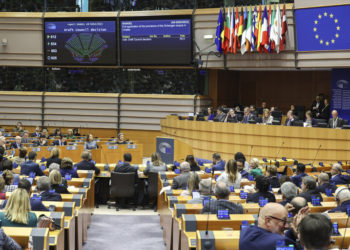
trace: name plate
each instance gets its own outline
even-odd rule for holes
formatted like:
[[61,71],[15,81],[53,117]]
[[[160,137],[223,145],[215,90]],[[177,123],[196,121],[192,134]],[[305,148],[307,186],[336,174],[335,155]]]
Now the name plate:
[[66,150],[77,150],[77,146],[66,146]]
[[134,144],[128,144],[127,147],[127,149],[136,149],[136,145]]
[[47,151],[52,151],[54,147],[49,146],[48,148],[47,146]]
[[115,149],[118,149],[118,145],[110,145],[109,144],[108,149],[113,149],[111,150]]
[[40,152],[41,150],[41,148],[39,147],[35,147],[37,148],[32,148],[32,151],[35,152]]

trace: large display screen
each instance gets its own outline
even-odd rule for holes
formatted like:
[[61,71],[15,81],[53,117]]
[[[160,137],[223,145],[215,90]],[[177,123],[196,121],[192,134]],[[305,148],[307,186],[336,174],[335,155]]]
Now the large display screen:
[[86,19],[45,19],[45,30],[44,47],[45,65],[73,65],[90,66],[117,65],[117,52],[116,19]]
[[164,17],[121,18],[120,23],[120,47],[121,65],[190,65],[192,62],[192,33],[191,16],[178,16],[172,17],[168,16]]

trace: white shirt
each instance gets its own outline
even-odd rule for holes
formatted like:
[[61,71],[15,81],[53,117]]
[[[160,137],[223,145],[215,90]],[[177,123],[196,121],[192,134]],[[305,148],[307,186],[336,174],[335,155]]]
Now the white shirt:
[[241,175],[238,171],[237,173],[235,182],[233,184],[229,179],[229,174],[225,172],[224,172],[218,177],[217,182],[223,182],[227,183],[228,186],[232,186],[236,189],[239,189],[241,186]]

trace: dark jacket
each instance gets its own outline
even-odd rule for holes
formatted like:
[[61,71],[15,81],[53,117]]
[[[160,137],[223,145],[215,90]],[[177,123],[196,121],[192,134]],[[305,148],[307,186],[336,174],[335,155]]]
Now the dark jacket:
[[285,126],[294,126],[294,124],[296,120],[296,118],[291,119],[287,118],[285,122]]
[[79,177],[76,170],[72,169],[67,169],[67,168],[65,169],[60,169],[61,176],[64,178],[66,174],[72,175],[70,176],[73,178],[79,178]]
[[41,133],[39,132],[34,132],[33,134],[32,132],[32,137],[41,137]]
[[191,166],[190,164],[191,171],[200,171],[201,170],[199,166],[197,165],[199,164],[192,164]]
[[316,189],[314,190],[308,190],[298,195],[298,196],[303,197],[309,202],[312,202],[312,196],[314,196],[320,198],[321,203],[323,200],[322,196]]
[[318,118],[321,119],[323,119],[328,120],[330,117],[330,105],[325,106],[323,109],[322,109]]
[[172,189],[186,189],[186,188],[188,184],[188,180],[190,176],[190,174],[189,172],[185,172],[180,175],[173,178]]
[[248,179],[249,173],[247,171],[243,170],[239,173],[241,173],[242,178],[247,179]]
[[84,160],[80,162],[75,165],[75,166],[77,169],[78,170],[94,170],[96,175],[99,175],[100,171],[100,169],[95,166],[95,164],[90,161],[88,161]]
[[213,120],[215,121],[224,122],[224,121],[226,117],[225,113],[220,113],[222,114],[217,114]]
[[345,184],[349,184],[350,182],[350,176],[338,174],[338,175],[333,176],[330,180],[330,183],[334,185]]
[[62,201],[62,198],[60,194],[55,192],[45,191],[39,194],[39,198],[40,196],[42,201]]
[[46,167],[49,167],[52,163],[56,163],[61,166],[61,159],[56,157],[54,158],[50,157],[52,158],[48,158],[46,162]]
[[325,183],[321,185],[316,188],[317,192],[323,193],[325,194],[326,192],[324,191],[328,188],[330,191],[331,189],[333,194],[337,188],[338,187],[330,183]]
[[135,183],[139,182],[138,181],[138,167],[132,165],[128,162],[124,162],[126,163],[117,164],[114,170],[114,172],[121,173],[135,173]]
[[67,145],[67,141],[63,142],[60,140],[56,140],[54,141],[53,141],[52,145],[55,146],[60,146]]
[[11,142],[10,149],[13,149],[22,148],[23,145],[21,144],[22,143],[18,144],[15,142],[13,142],[12,144]]
[[218,210],[229,210],[229,214],[243,214],[243,208],[241,204],[239,203],[234,203],[227,200],[220,200],[212,199],[205,204],[201,212],[202,214],[207,213],[213,214],[217,214]]
[[291,177],[291,181],[298,187],[300,188],[301,187],[302,179],[303,177],[308,176],[306,173],[303,173],[299,174],[295,176]]
[[25,175],[27,176],[32,172],[33,172],[37,175],[35,176],[42,176],[44,175],[38,164],[34,162],[33,163],[32,159],[21,164],[21,175]]
[[277,176],[273,176],[269,177],[269,179],[271,188],[280,188],[280,185],[279,180]]
[[213,165],[212,169],[214,169],[214,171],[224,171],[225,169],[225,161],[223,160],[221,160],[218,162],[214,165]]
[[349,207],[350,205],[350,200],[346,200],[348,201],[344,201],[342,204],[335,208],[331,210],[329,210],[329,213],[340,212],[347,212],[347,207]]
[[[343,119],[338,117],[335,122],[335,128],[339,128],[343,126],[344,125],[344,121]],[[330,120],[329,118],[328,126],[329,128],[333,128],[333,120],[334,120],[332,117]]]
[[250,193],[248,194],[246,202],[249,203],[259,203],[260,196],[268,199],[268,202],[276,202],[275,195],[269,192],[264,193],[262,192],[257,192],[255,193]]
[[51,189],[55,191],[56,193],[60,194],[64,193],[62,194],[70,194],[70,193],[67,188],[68,187],[66,187],[63,185],[53,184],[55,185],[51,185]]

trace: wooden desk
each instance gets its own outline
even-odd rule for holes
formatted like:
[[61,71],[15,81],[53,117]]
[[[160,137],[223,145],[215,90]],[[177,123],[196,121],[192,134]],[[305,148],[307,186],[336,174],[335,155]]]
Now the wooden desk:
[[294,158],[301,162],[309,163],[313,162],[316,152],[321,144],[316,162],[321,162],[328,163],[348,160],[348,156],[350,153],[350,131],[338,129],[318,128],[290,127],[284,126],[245,124],[180,120],[169,117],[161,120],[161,127],[162,135],[168,137],[172,137],[191,146],[196,157],[207,159],[211,159],[213,153],[216,152],[220,153],[223,159],[231,159],[234,152],[242,152],[248,155],[253,144],[252,156],[260,159],[264,158],[275,159],[278,151],[281,157]]
[[28,247],[29,237],[31,236],[36,238],[35,243],[33,240],[33,249],[35,250],[39,250],[44,249],[49,250],[49,229],[47,228],[40,228],[20,227],[2,227],[4,231],[7,235],[12,237],[23,249],[27,249]]

